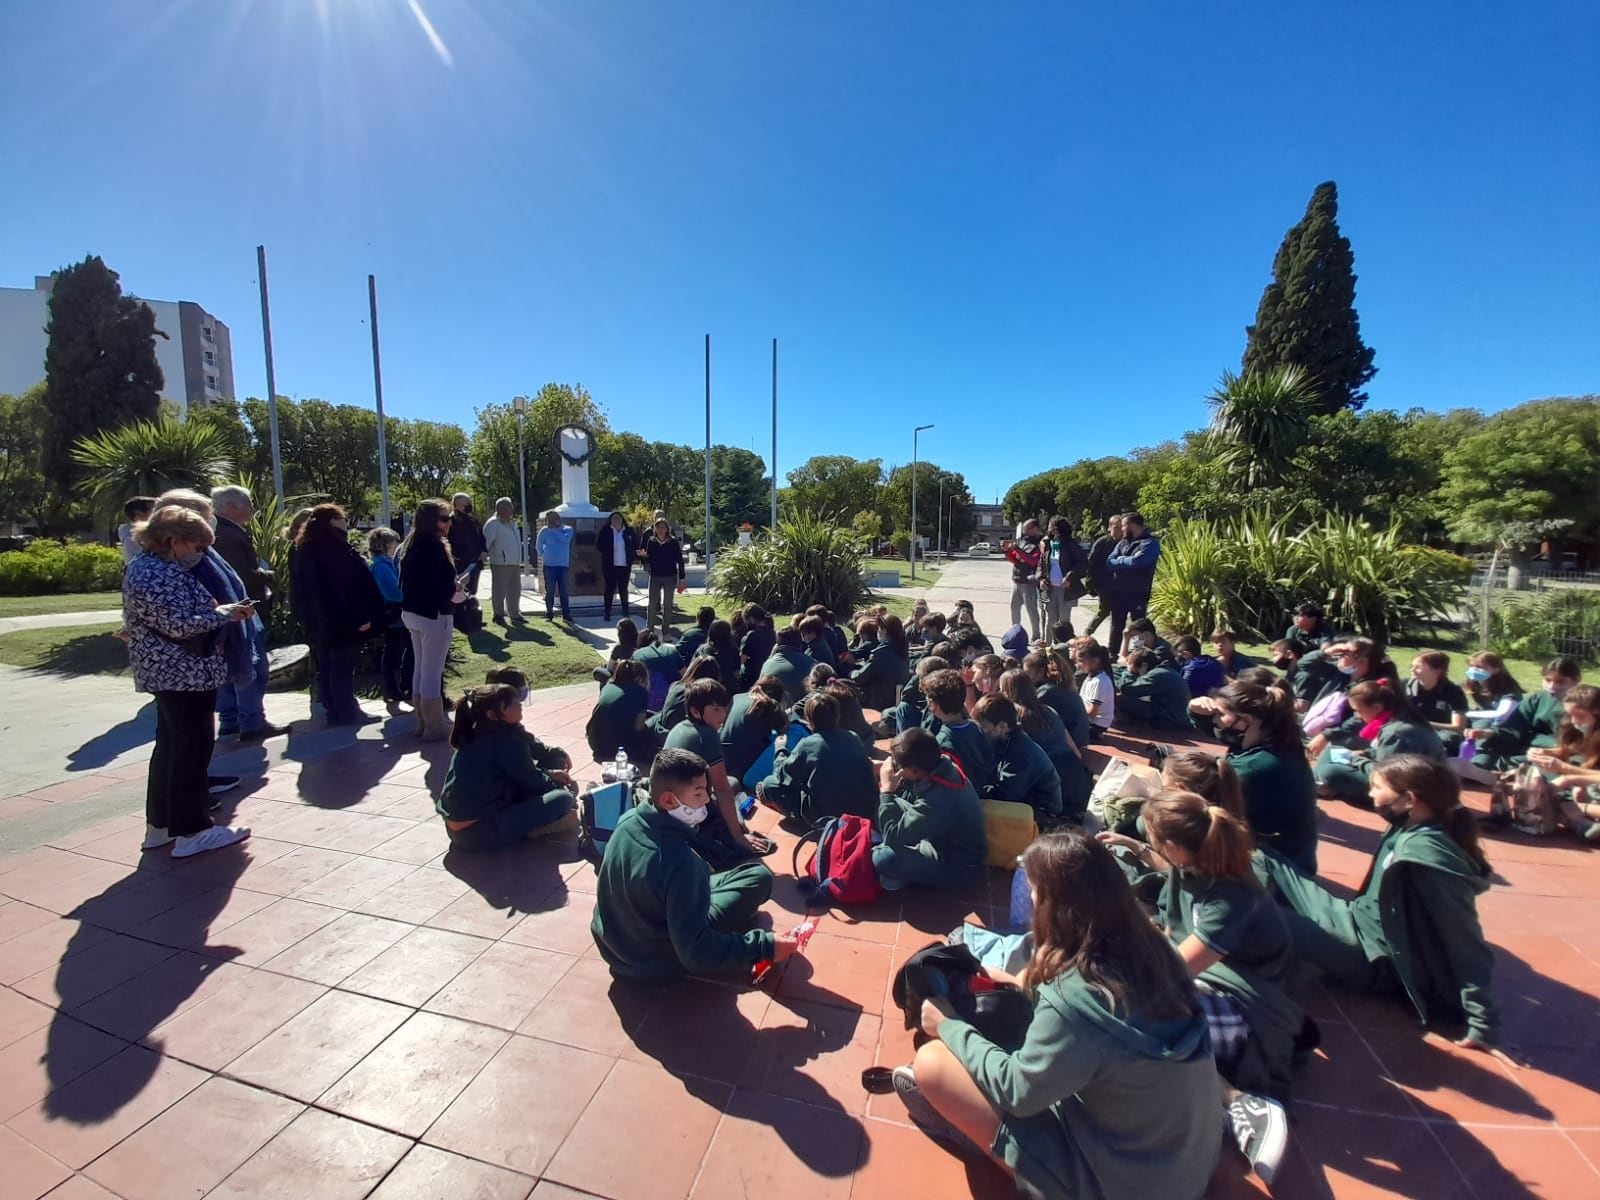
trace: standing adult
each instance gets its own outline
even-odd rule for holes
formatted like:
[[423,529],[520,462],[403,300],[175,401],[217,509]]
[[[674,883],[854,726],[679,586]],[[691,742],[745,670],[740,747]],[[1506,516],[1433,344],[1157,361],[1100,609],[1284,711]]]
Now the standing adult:
[[156,508],[148,522],[138,525],[134,533],[143,553],[128,566],[123,581],[124,619],[136,689],[151,694],[157,708],[157,727],[147,780],[145,851],[171,846],[172,857],[183,858],[239,842],[250,830],[214,826],[209,816],[208,770],[215,742],[213,715],[218,687],[230,676],[229,664],[221,650],[221,633],[229,624],[250,621],[254,608],[247,599],[219,606],[194,571],[215,539],[209,524],[197,512],[171,505]]
[[1074,605],[1085,593],[1084,578],[1088,569],[1088,558],[1078,541],[1071,523],[1059,515],[1049,522],[1046,540],[1042,543],[1039,573],[1039,588],[1044,631],[1053,637],[1056,624],[1066,622],[1071,637],[1071,617]]
[[1159,540],[1149,533],[1143,517],[1135,511],[1122,517],[1122,537],[1105,561],[1110,570],[1111,627],[1109,645],[1114,657],[1120,657],[1124,651],[1123,638],[1128,619],[1145,617],[1160,549]]
[[1042,533],[1038,520],[1029,519],[1023,523],[1017,539],[1004,546],[1005,557],[1012,563],[1012,590],[1010,600],[1010,612],[1012,625],[1020,625],[1022,618],[1022,611],[1026,611],[1032,639],[1039,638],[1039,574]]
[[655,521],[652,535],[638,553],[646,560],[649,578],[646,628],[655,628],[659,613],[661,630],[664,634],[673,621],[673,593],[682,586],[687,574],[680,541],[672,534],[669,524],[663,516]]
[[512,501],[505,496],[496,501],[495,516],[484,523],[481,530],[491,574],[492,616],[496,623],[525,623],[520,611],[522,558],[522,538],[514,513]]
[[538,534],[536,548],[542,566],[547,619],[553,619],[555,599],[558,593],[563,620],[571,621],[568,577],[570,566],[570,555],[575,529],[562,523],[560,515],[554,508],[545,513],[545,525]]
[[448,536],[453,516],[451,506],[441,499],[428,499],[417,507],[411,531],[400,548],[403,623],[411,634],[414,662],[412,694],[418,715],[418,731],[425,742],[448,739],[451,729],[444,715],[442,695],[443,672],[453,633],[453,611],[467,596],[458,582]]
[[119,525],[117,532],[124,563],[129,564],[144,552],[135,538],[135,530],[139,524],[148,521],[155,503],[154,497],[139,496],[129,499],[124,506],[125,522]]
[[344,510],[336,504],[320,504],[300,532],[299,568],[293,602],[307,633],[315,657],[317,688],[328,726],[363,725],[379,719],[361,710],[354,690],[354,673],[362,640],[383,622],[383,598],[367,563],[348,541],[348,523]]
[[597,550],[600,556],[605,593],[604,598],[604,619],[610,621],[612,614],[613,591],[619,599],[623,618],[629,616],[630,574],[639,549],[637,535],[620,512],[613,511],[597,537]]
[[467,493],[459,492],[452,497],[452,516],[448,537],[452,556],[462,582],[462,587],[467,597],[475,599],[486,548],[481,527],[473,514],[472,498]]
[[1106,562],[1122,537],[1122,517],[1118,515],[1107,519],[1107,533],[1095,540],[1091,547],[1088,558],[1088,568],[1090,589],[1097,598],[1097,612],[1085,635],[1092,638],[1100,625],[1110,614],[1111,571]]
[[254,602],[258,620],[245,625],[251,642],[256,672],[254,681],[246,686],[228,682],[219,689],[217,708],[222,733],[237,731],[240,742],[251,742],[289,732],[289,726],[276,726],[265,720],[264,697],[270,671],[267,652],[266,627],[271,618],[273,573],[263,565],[248,525],[255,514],[251,493],[241,486],[232,485],[213,488],[211,498],[215,516],[215,550],[241,580],[247,596]]

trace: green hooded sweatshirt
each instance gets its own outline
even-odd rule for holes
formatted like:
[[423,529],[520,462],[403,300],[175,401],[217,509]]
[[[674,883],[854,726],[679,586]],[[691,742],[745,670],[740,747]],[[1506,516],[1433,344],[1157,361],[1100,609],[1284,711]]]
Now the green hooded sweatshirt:
[[1046,1196],[1104,1200],[1199,1200],[1206,1190],[1220,1152],[1221,1086],[1211,1056],[1206,1018],[1197,1007],[1175,1020],[1155,1021],[1115,1015],[1074,971],[1041,985],[1024,1045],[1012,1055],[962,1021],[951,1017],[939,1024],[939,1036],[1002,1116],[992,1151],[1012,1168],[1019,1180]]
[[774,676],[783,684],[785,707],[791,705],[805,695],[807,678],[815,662],[803,649],[778,644],[760,666],[757,677]]
[[660,979],[684,974],[716,975],[750,968],[773,957],[774,934],[760,929],[742,933],[719,932],[710,925],[710,868],[694,848],[695,833],[689,827],[650,803],[641,803],[624,814],[606,845],[598,876],[591,931],[601,955],[618,977]]
[[876,827],[885,844],[895,848],[914,849],[924,842],[930,843],[939,861],[956,869],[965,867],[976,871],[982,867],[987,853],[987,835],[982,807],[977,793],[962,769],[946,754],[929,777],[903,780],[898,792],[880,794]]
[[1119,713],[1137,722],[1158,729],[1181,730],[1192,728],[1188,707],[1192,698],[1187,683],[1177,671],[1165,666],[1157,666],[1142,676],[1129,676],[1120,689]]
[[1548,748],[1555,745],[1556,733],[1565,715],[1563,701],[1541,689],[1523,699],[1511,715],[1481,738],[1474,765],[1493,770],[1507,770],[1524,762],[1529,748]]
[[828,729],[806,735],[790,750],[778,753],[773,771],[762,784],[766,798],[786,812],[806,822],[852,813],[870,820],[877,814],[878,784],[866,749],[854,733],[841,729]]
[[1438,824],[1426,823],[1410,829],[1395,827],[1382,839],[1358,897],[1352,903],[1352,914],[1370,960],[1388,956],[1422,1022],[1438,1011],[1464,1018],[1470,1039],[1485,1044],[1495,1043],[1499,1016],[1491,994],[1494,957],[1484,938],[1474,902],[1490,888],[1491,870],[1475,862]]

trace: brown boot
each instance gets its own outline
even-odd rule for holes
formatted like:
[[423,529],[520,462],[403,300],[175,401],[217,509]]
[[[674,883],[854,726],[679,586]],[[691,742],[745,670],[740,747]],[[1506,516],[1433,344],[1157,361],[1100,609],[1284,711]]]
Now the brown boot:
[[423,698],[418,701],[419,734],[422,741],[427,742],[447,740],[451,732],[451,726],[445,715],[442,700],[438,698],[429,699]]

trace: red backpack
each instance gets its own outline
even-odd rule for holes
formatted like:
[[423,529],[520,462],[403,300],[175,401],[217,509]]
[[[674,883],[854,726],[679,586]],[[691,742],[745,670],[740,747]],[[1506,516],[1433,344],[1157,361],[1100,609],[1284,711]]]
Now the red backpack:
[[[810,907],[826,907],[833,904],[871,904],[880,898],[881,888],[871,857],[872,848],[882,840],[874,831],[871,822],[862,816],[848,814],[822,821],[801,839],[793,853],[793,871]],[[803,870],[800,865],[801,851],[809,843],[815,843],[815,850]]]

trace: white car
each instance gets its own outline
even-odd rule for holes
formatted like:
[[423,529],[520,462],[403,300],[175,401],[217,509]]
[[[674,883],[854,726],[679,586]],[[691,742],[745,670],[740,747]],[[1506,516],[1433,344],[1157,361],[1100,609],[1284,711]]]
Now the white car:
[[992,552],[991,544],[986,541],[974,543],[969,549],[968,552],[969,557],[984,557],[989,556]]

